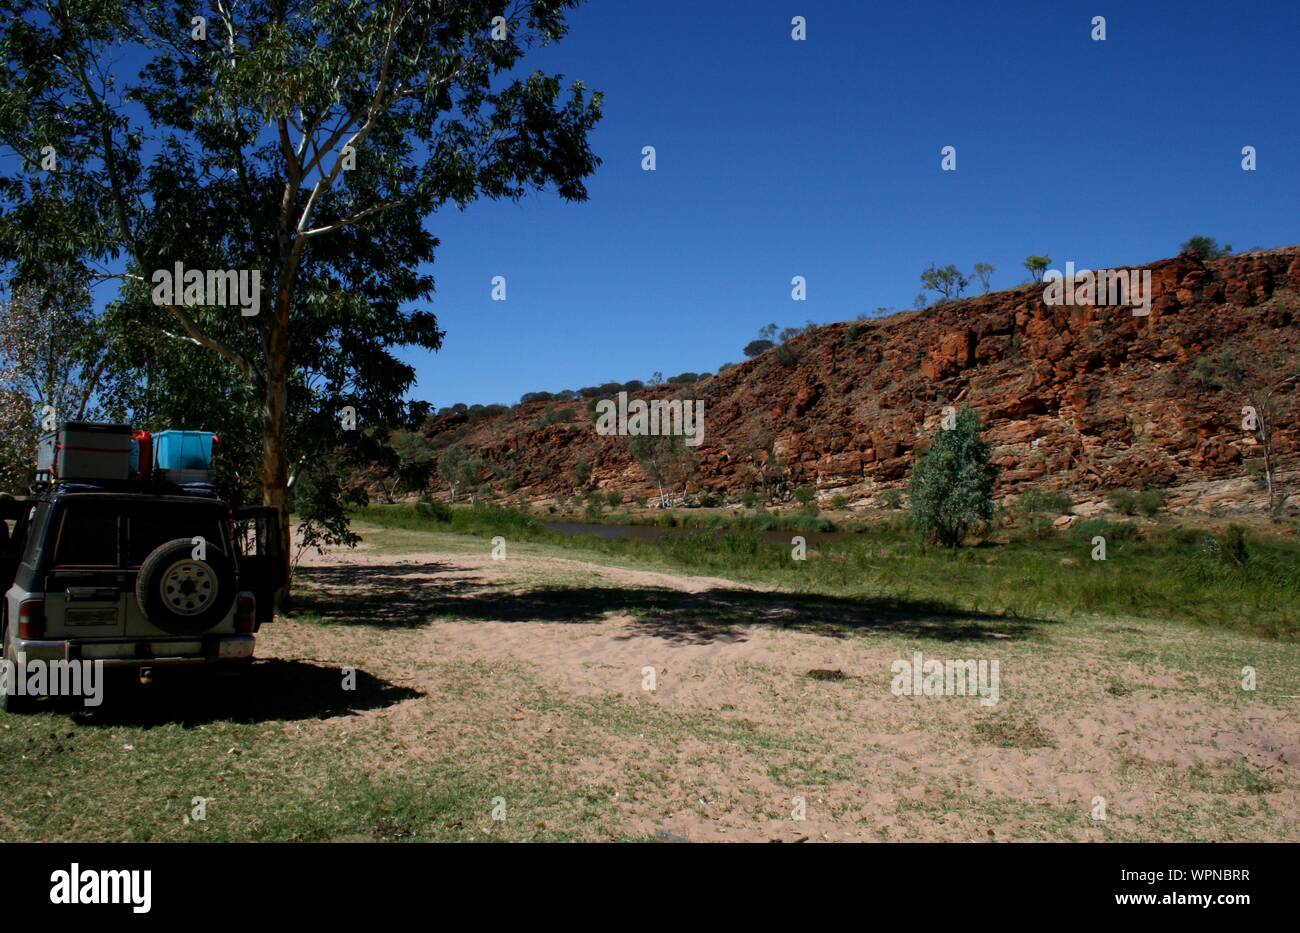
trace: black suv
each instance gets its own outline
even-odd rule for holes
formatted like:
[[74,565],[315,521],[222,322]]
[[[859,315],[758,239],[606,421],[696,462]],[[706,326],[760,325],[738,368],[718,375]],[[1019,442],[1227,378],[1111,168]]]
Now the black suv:
[[[51,484],[31,496],[0,499],[0,638],[4,660],[18,666],[40,661],[103,661],[105,666],[151,666],[249,661],[253,654],[254,633],[272,617],[275,592],[285,584],[277,510],[260,506],[233,510],[208,487],[152,482]],[[30,699],[5,689],[0,677],[0,708],[17,710]]]

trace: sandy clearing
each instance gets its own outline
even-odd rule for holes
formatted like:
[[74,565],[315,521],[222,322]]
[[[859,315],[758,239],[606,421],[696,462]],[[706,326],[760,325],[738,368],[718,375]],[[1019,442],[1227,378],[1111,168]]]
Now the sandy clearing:
[[[419,690],[423,697],[360,714],[387,723],[414,755],[430,735],[453,736],[467,717],[463,700],[439,690],[437,670],[464,663],[520,668],[548,690],[573,702],[615,702],[635,716],[670,716],[667,733],[630,733],[609,727],[592,750],[557,766],[554,750],[578,746],[588,724],[560,711],[529,713],[505,687],[475,697],[475,715],[502,723],[518,765],[550,771],[557,788],[594,787],[610,794],[617,833],[695,839],[929,839],[1108,838],[1103,826],[1121,838],[1229,838],[1300,839],[1300,725],[1288,707],[1255,703],[1175,669],[1119,657],[1041,651],[1019,640],[973,646],[892,636],[834,637],[786,629],[741,617],[691,633],[694,611],[712,612],[711,593],[753,589],[722,579],[614,568],[566,558],[422,553],[395,556],[355,552],[303,560],[307,592],[341,601],[323,615],[336,625],[284,622],[263,632],[258,653],[355,663],[379,677]],[[993,710],[968,697],[898,697],[890,693],[890,664],[918,649],[933,657],[999,657],[1003,697]],[[608,589],[653,591],[656,600],[632,610],[601,595]],[[361,591],[379,594],[373,611],[359,613],[342,598]],[[812,669],[843,670],[846,681],[816,681],[805,675]],[[1107,824],[1091,820],[1098,797],[1105,798]],[[673,615],[672,629],[645,623],[665,611]],[[566,607],[564,587],[577,587],[575,603]],[[1046,735],[1045,747],[1016,737]],[[1010,748],[987,740],[1006,732]]]

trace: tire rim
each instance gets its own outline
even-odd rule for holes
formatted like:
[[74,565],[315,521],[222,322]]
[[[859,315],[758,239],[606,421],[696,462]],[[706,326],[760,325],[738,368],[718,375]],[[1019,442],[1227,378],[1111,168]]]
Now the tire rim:
[[216,577],[205,563],[191,560],[179,562],[171,566],[161,580],[160,587],[162,598],[169,611],[175,614],[188,617],[198,615],[207,609],[217,597],[218,587]]

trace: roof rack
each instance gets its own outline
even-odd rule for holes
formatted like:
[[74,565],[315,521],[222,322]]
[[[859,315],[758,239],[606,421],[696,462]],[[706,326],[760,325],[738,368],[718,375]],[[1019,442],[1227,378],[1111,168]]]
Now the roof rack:
[[34,495],[56,497],[62,494],[95,492],[160,496],[165,495],[176,495],[206,498],[219,498],[216,490],[211,483],[177,483],[161,479],[145,480],[138,479],[114,480],[41,480],[39,474],[32,490]]

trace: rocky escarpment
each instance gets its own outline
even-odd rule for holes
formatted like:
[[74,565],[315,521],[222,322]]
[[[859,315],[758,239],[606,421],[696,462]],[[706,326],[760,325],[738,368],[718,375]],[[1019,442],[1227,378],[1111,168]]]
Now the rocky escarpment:
[[[1030,285],[885,318],[820,326],[791,341],[787,350],[771,351],[687,388],[689,397],[705,401],[705,435],[691,488],[736,494],[757,487],[767,455],[762,440],[769,433],[787,470],[787,487],[810,485],[824,495],[843,494],[849,501],[869,502],[887,488],[902,488],[915,457],[937,428],[945,406],[970,406],[982,413],[999,467],[999,496],[1030,489],[1066,489],[1083,498],[1117,488],[1166,487],[1172,507],[1264,504],[1248,474],[1248,463],[1263,454],[1257,437],[1242,428],[1243,393],[1213,378],[1207,363],[1226,351],[1259,364],[1276,395],[1278,414],[1271,443],[1281,477],[1295,492],[1300,440],[1296,361],[1300,359],[1300,247],[1207,261],[1188,254],[1150,264],[1152,300],[1149,316],[1134,316],[1127,307],[1046,305],[1042,285]],[[588,401],[521,404],[505,414],[474,421],[457,414],[438,417],[424,429],[442,444],[455,441],[496,466],[497,483],[529,498],[574,493],[573,467],[583,459],[592,465],[591,485],[636,494],[652,491],[623,438],[597,436]],[[662,398],[665,390],[646,389],[635,397]]]

